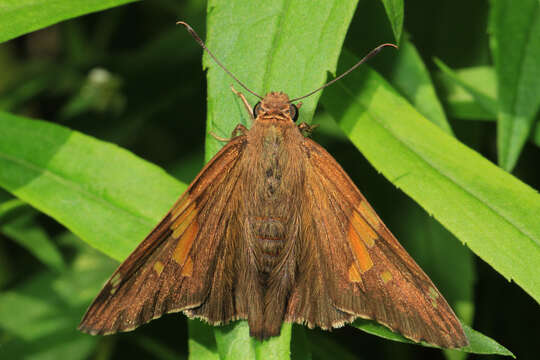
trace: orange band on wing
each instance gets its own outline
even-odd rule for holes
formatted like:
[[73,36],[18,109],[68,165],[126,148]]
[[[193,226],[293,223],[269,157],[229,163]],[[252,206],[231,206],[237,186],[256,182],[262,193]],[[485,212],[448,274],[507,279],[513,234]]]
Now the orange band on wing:
[[375,238],[376,240],[378,236],[375,232],[363,218],[355,211],[353,211],[352,217],[350,221],[350,227],[354,227],[358,235],[368,247],[372,247],[374,244]]
[[182,196],[173,207],[171,212],[172,218],[175,218],[183,212],[187,206],[192,204],[193,202],[194,201],[190,201],[188,192],[187,192],[182,195]]
[[366,200],[360,202],[359,207],[358,205],[357,210],[366,220],[374,229],[379,229],[381,225],[381,222],[378,217],[374,211],[370,206]]
[[183,233],[179,240],[173,255],[174,260],[181,266],[188,266],[185,263],[189,252],[192,246],[194,240],[197,235],[198,231],[198,226],[196,221],[192,221],[187,228]]
[[360,272],[363,273],[371,268],[373,264],[372,260],[364,244],[358,235],[356,230],[351,226],[349,229],[349,239],[351,243],[353,251],[357,261],[360,268]]
[[172,237],[176,239],[180,237],[191,223],[197,212],[195,208],[196,204],[193,202],[172,224],[170,227],[173,230]]
[[192,276],[193,272],[193,262],[191,257],[188,257],[184,266],[182,269],[181,274],[181,276],[189,277]]
[[362,281],[361,276],[355,264],[353,262],[349,268],[348,274],[350,283],[351,282],[360,282]]

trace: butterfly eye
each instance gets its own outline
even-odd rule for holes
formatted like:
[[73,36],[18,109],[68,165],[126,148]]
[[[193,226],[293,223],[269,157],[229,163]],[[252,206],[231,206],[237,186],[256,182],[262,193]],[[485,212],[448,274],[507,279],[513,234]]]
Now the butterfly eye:
[[259,101],[253,108],[253,115],[256,119],[261,108],[261,102]]
[[295,123],[297,121],[299,113],[298,110],[297,106],[293,104],[290,104],[289,112],[292,119]]

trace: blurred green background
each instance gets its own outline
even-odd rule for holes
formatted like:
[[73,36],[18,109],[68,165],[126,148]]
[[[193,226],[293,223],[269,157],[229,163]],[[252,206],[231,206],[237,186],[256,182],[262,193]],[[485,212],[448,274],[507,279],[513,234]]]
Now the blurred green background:
[[[206,134],[206,78],[201,63],[201,49],[183,29],[174,25],[180,19],[187,21],[205,38],[207,4],[203,1],[152,0],[132,3],[65,21],[0,44],[0,111],[58,124],[119,146],[164,169],[183,183],[189,183],[203,166]],[[167,315],[131,333],[98,338],[79,333],[75,329],[87,306],[118,263],[92,248],[57,222],[6,191],[0,190],[0,359],[124,359],[131,358],[180,359],[188,357],[188,329],[184,315]],[[376,170],[362,157],[322,106],[311,121],[321,125],[313,135],[344,167],[387,225],[437,284],[452,278],[455,289],[447,292],[441,289],[460,317],[475,329],[500,343],[521,359],[537,358],[536,344],[540,330],[540,313],[536,301],[514,283],[508,281],[477,257]],[[428,71],[451,128],[458,139],[497,164],[497,125],[483,99],[497,97],[488,30],[489,1],[444,0],[440,1],[417,0],[405,3],[402,44],[408,39],[416,48]],[[400,359],[485,358],[496,355],[467,355],[390,341],[363,333],[351,326],[330,333],[314,330],[306,331],[302,342],[310,351],[291,350],[318,359],[335,358],[352,359],[393,358]],[[382,1],[359,1],[345,40],[344,48],[360,56],[382,42],[396,42]],[[534,126],[511,173],[534,189],[540,189],[540,131]],[[392,83],[398,91],[406,92],[408,80],[393,73],[396,54],[389,50],[370,61],[370,65]],[[430,255],[442,250],[441,259],[449,249],[439,250],[431,238],[441,238],[453,243],[456,248],[444,265]],[[463,87],[436,63],[435,57],[475,85],[473,90]]]

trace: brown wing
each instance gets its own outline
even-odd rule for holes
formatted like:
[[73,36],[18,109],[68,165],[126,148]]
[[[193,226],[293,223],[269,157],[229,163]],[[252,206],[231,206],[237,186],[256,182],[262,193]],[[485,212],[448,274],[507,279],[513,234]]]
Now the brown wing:
[[414,261],[385,226],[354,184],[335,160],[320,146],[307,138],[304,143],[307,158],[306,177],[306,203],[302,213],[303,226],[300,246],[306,249],[304,262],[299,263],[300,273],[304,272],[291,296],[286,320],[327,328],[338,327],[357,318],[372,319],[415,341],[421,340],[443,347],[462,347],[469,344],[459,321],[445,300],[428,277]]
[[128,331],[165,313],[184,311],[189,317],[200,317],[215,325],[246,316],[235,309],[230,279],[235,248],[236,229],[233,199],[236,183],[240,177],[240,166],[235,166],[241,158],[245,145],[245,136],[239,136],[227,144],[205,167],[165,217],[156,227],[119,267],[90,306],[82,320],[79,329],[90,334],[108,334],[120,331]]

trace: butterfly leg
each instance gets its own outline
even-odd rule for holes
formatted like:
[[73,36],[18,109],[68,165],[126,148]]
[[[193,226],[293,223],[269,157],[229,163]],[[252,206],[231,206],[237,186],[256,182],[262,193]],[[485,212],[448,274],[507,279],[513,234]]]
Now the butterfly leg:
[[301,132],[305,137],[309,137],[313,131],[313,130],[319,126],[318,124],[312,125],[310,125],[306,123],[302,123],[298,125],[298,127]]
[[231,85],[231,89],[235,95],[236,94],[241,99],[249,115],[251,121],[255,120],[254,119],[252,107],[247,100],[243,94],[238,91]]
[[238,136],[242,136],[247,134],[248,130],[243,124],[238,124],[235,128],[232,133],[232,138],[234,138]]
[[208,133],[217,140],[223,142],[228,142],[232,140],[234,138],[238,136],[245,135],[248,130],[243,124],[238,124],[233,131],[232,134],[231,138],[227,138],[216,135],[213,131]]
[[228,142],[232,139],[231,138],[227,138],[216,135],[214,132],[209,132],[210,135],[217,140],[223,142]]

